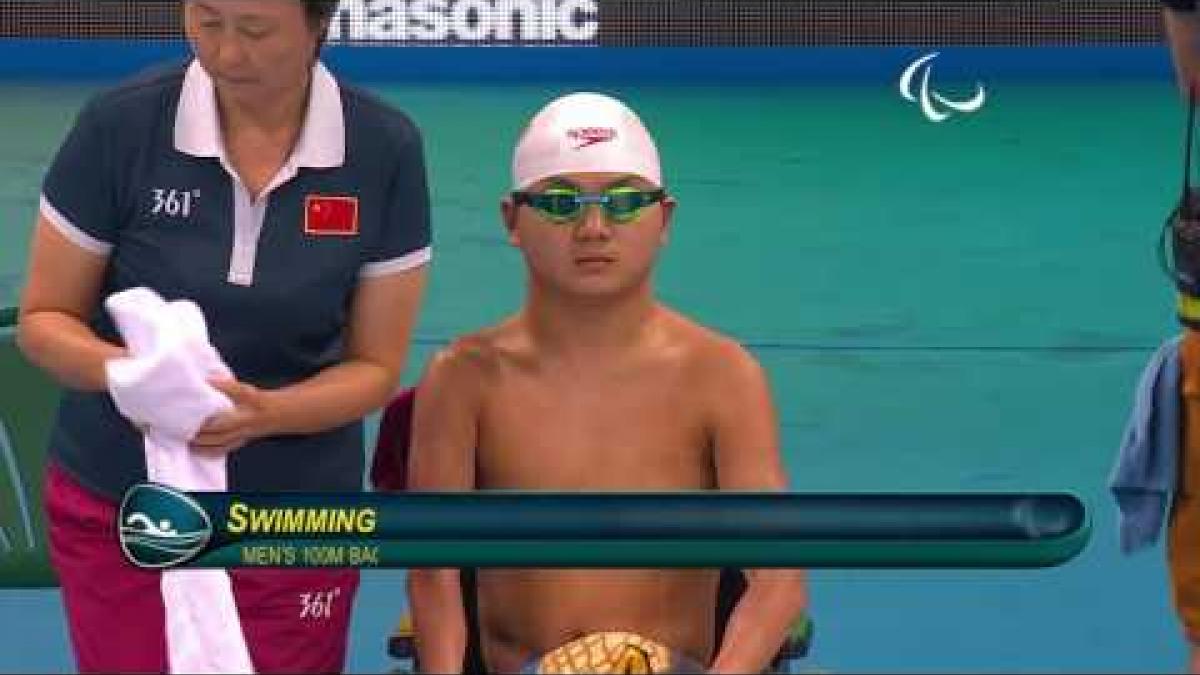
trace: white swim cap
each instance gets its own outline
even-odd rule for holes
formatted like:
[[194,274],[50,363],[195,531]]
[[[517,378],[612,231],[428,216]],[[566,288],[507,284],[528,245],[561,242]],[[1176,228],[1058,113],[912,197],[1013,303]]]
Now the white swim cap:
[[550,102],[533,117],[518,143],[514,153],[512,167],[514,189],[521,190],[542,179],[568,173],[603,172],[637,175],[662,188],[661,169],[656,145],[637,115],[623,103],[611,97],[593,93],[573,93]]

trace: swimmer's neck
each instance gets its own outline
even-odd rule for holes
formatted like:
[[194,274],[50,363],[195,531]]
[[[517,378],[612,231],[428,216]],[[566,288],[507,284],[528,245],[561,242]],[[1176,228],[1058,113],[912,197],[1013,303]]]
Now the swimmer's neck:
[[570,358],[574,356],[593,358],[624,353],[643,344],[663,308],[648,290],[617,297],[583,301],[577,296],[567,296],[531,287],[526,303],[519,314],[541,353]]

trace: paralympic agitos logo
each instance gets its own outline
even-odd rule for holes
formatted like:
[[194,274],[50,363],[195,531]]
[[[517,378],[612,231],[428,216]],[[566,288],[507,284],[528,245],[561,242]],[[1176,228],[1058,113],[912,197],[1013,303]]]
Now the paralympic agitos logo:
[[[971,98],[964,100],[952,100],[931,87],[932,61],[939,56],[939,52],[932,52],[917,59],[906,67],[899,80],[899,89],[902,96],[908,101],[918,103],[925,117],[933,122],[942,122],[955,113],[974,113],[982,107],[986,98],[986,92],[982,84],[976,83],[976,92]],[[914,81],[920,72],[919,90],[914,92]]]
[[599,0],[341,0],[332,22],[329,35],[331,41],[377,42],[388,41],[411,42],[512,43],[546,43],[555,42],[586,43],[595,41],[599,28]]

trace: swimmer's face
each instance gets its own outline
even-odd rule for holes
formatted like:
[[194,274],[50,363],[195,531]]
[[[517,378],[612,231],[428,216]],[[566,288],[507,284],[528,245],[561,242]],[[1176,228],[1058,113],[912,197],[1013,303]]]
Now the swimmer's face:
[[[516,205],[509,197],[502,202],[502,213],[511,244],[522,251],[534,281],[560,290],[587,295],[605,295],[632,290],[648,284],[658,252],[666,242],[674,200],[666,196],[662,201],[645,206],[628,222],[618,222],[599,205],[589,204],[577,218],[568,222],[551,218],[530,205]],[[641,177],[610,173],[581,173],[565,175],[537,182],[523,192],[539,194],[567,190],[597,195],[615,189],[655,190],[655,186]]]
[[306,85],[325,25],[319,25],[308,17],[303,0],[186,0],[184,4],[185,31],[197,57],[214,81],[220,95],[244,101],[266,101],[283,93]]

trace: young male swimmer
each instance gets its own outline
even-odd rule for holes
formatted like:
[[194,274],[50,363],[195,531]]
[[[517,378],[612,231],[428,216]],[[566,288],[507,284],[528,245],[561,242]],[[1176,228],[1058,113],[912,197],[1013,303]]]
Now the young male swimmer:
[[[498,324],[458,339],[433,358],[418,387],[409,478],[411,490],[493,489],[618,491],[694,489],[775,490],[786,488],[775,415],[766,377],[756,360],[737,343],[695,323],[657,301],[651,280],[655,262],[667,240],[675,200],[665,191],[656,144],[635,113],[614,98],[581,92],[552,101],[533,118],[517,144],[513,161],[513,191],[500,205],[509,242],[522,251],[527,271],[527,301],[518,312]],[[746,570],[748,586],[732,613],[721,644],[714,644],[718,569],[635,569],[605,570],[485,569],[478,572],[479,629],[486,666],[493,672],[758,672],[767,667],[807,602],[801,570]],[[412,570],[409,588],[421,667],[429,673],[461,670],[467,630],[457,569]]]

